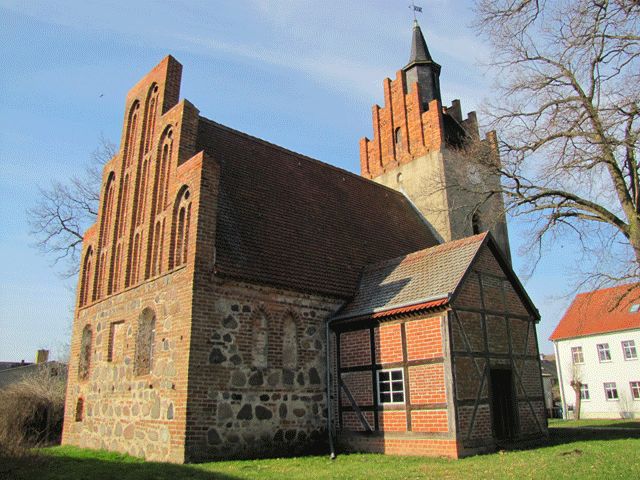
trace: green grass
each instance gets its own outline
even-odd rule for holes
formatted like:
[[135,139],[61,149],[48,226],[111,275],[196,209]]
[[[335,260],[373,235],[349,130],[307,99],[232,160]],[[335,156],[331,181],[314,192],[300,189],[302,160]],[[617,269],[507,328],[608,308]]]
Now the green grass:
[[629,428],[640,429],[640,420],[624,419],[587,419],[575,420],[549,419],[549,426],[555,428],[575,428],[584,427]]
[[511,479],[532,479],[595,478],[620,479],[637,478],[640,467],[640,432],[599,432],[578,428],[574,430],[552,428],[549,446],[527,450],[503,452],[457,460],[365,454],[341,455],[333,462],[325,456],[316,456],[282,459],[213,462],[195,465],[176,465],[148,462],[125,455],[108,452],[85,450],[67,446],[41,449],[36,457],[15,461],[0,461],[0,479],[74,480],[79,479],[95,480],[110,479],[127,480],[164,479],[171,480],[192,479],[196,480],[269,479],[360,479],[371,478],[394,479]]

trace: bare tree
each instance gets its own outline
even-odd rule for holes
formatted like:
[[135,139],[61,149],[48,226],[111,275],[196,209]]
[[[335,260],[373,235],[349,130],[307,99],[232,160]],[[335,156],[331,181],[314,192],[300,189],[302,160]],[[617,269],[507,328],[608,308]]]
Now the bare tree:
[[[492,160],[483,162],[501,176],[506,207],[514,216],[522,216],[532,223],[532,251],[540,252],[544,244],[568,233],[574,234],[582,248],[585,268],[601,281],[637,280],[640,272],[640,179],[638,173],[638,150],[640,107],[640,1],[623,0],[477,0],[478,29],[494,46],[492,66],[498,69],[495,98],[500,99],[486,106],[491,128],[499,132],[500,164]],[[491,159],[492,155],[479,155],[478,160]],[[500,192],[484,192],[487,198]]]
[[34,246],[51,259],[54,265],[62,266],[61,274],[66,277],[75,276],[79,267],[78,259],[82,246],[83,233],[95,220],[97,215],[103,165],[116,154],[116,146],[102,136],[99,139],[99,145],[91,154],[88,162],[81,176],[74,176],[65,182],[56,181],[47,187],[41,187],[39,200],[27,211],[29,223],[31,228],[30,232],[36,239]]
[[575,402],[574,405],[574,420],[579,420],[581,415],[582,386],[582,377],[579,365],[574,362],[572,362],[570,371],[571,375],[570,381],[569,383],[574,393]]

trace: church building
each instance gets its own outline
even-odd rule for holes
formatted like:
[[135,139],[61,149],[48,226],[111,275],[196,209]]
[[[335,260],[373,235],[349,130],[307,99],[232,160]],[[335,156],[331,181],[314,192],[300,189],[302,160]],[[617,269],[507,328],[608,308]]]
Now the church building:
[[63,437],[63,444],[125,452],[151,460],[176,462],[303,453],[315,449],[458,457],[494,450],[502,446],[545,438],[547,431],[536,331],[539,314],[512,270],[504,208],[497,178],[473,154],[481,150],[499,162],[495,133],[480,139],[475,113],[463,118],[459,100],[443,107],[440,90],[440,66],[432,59],[419,26],[415,22],[409,63],[392,79],[383,80],[384,106],[373,106],[373,137],[360,140],[360,176],[234,130],[204,117],[192,103],[180,99],[181,64],[168,55],[128,92],[119,151],[104,167],[98,218],[84,238],[72,338]]

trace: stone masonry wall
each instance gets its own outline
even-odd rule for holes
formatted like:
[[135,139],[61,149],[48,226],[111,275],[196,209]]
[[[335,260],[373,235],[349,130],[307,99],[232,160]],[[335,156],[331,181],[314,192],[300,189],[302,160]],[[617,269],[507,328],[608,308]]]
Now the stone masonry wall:
[[232,456],[250,456],[289,455],[326,442],[325,323],[342,303],[334,299],[216,278],[205,288],[198,289],[196,298],[201,317],[194,325],[190,379],[188,418],[187,459],[193,461]]
[[[186,384],[188,333],[185,322],[190,310],[190,272],[188,268],[182,268],[81,310],[74,325],[69,368],[69,380],[66,402],[63,443],[89,448],[97,448],[123,452],[149,459],[177,462],[183,461],[183,445],[185,434],[186,408]],[[145,307],[155,311],[156,321],[153,361],[150,375],[136,376],[134,372],[135,345],[139,318]],[[89,324],[93,331],[88,379],[80,380],[77,372],[81,332]],[[85,408],[81,419],[76,418],[76,406],[80,398]],[[110,339],[110,331],[114,323],[122,334]],[[114,352],[109,361],[109,350]]]

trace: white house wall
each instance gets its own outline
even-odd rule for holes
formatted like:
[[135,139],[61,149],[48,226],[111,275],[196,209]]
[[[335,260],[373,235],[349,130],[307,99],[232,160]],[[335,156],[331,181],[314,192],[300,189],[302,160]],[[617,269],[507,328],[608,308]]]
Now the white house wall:
[[[573,377],[573,365],[571,348],[581,346],[585,362],[576,366],[576,371],[580,381],[588,385],[590,400],[582,399],[581,418],[640,418],[640,400],[633,400],[630,384],[633,381],[640,381],[640,333],[640,329],[617,332],[560,340],[555,342],[557,364],[564,415],[567,419],[568,406],[575,405],[575,395],[570,383]],[[634,339],[638,358],[631,360],[625,360],[621,342]],[[618,400],[607,400],[605,395],[604,382],[615,382],[618,390]],[[600,362],[596,345],[608,342],[611,360],[606,362]]]

